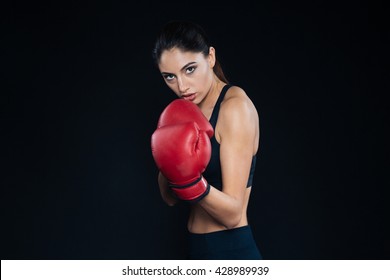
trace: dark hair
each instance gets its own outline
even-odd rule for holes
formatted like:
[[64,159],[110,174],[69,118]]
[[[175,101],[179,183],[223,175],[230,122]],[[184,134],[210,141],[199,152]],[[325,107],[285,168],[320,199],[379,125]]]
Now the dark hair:
[[[153,58],[157,65],[159,64],[162,52],[165,50],[169,50],[175,47],[184,51],[199,52],[203,53],[206,57],[209,53],[210,44],[207,35],[202,27],[194,22],[181,20],[173,20],[175,21],[170,21],[164,25],[157,37],[153,51]],[[224,82],[228,83],[221,66],[217,59],[216,60],[213,70],[217,77]]]

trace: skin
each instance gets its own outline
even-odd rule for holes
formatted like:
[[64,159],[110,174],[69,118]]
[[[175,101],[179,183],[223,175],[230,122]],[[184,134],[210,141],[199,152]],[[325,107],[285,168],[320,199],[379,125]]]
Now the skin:
[[[214,133],[217,141],[220,145],[220,157],[222,172],[222,191],[211,186],[210,193],[199,202],[191,206],[191,210],[188,222],[188,231],[195,233],[206,233],[248,225],[247,208],[252,187],[246,187],[252,158],[258,152],[260,134],[259,127],[259,118],[256,108],[243,89],[233,85],[228,91],[221,105],[217,123]],[[189,99],[199,107],[206,118],[210,119],[214,106],[225,83],[218,79],[213,70],[216,58],[214,48],[210,47],[209,53],[206,57],[203,53],[185,52],[177,48],[163,51],[159,65],[159,69],[168,87],[180,98]],[[158,181],[162,198],[168,205],[173,206],[177,201],[170,193],[165,177],[159,172]]]

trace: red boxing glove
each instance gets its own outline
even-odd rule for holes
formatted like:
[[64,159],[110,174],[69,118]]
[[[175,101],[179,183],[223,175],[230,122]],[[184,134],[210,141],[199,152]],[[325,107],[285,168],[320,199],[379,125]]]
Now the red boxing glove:
[[209,162],[211,155],[211,147],[210,138],[213,134],[213,128],[196,105],[189,101],[183,100],[175,100],[165,109],[161,115],[158,123],[158,127],[152,136],[151,141],[152,154],[158,168],[167,179],[170,187],[175,195],[182,200],[194,202],[198,201],[208,194],[210,186],[206,180],[202,175]]
[[205,131],[210,139],[213,136],[214,132],[213,128],[207,119],[203,114],[197,105],[187,100],[181,99],[175,99],[166,107],[160,116],[157,127],[159,128],[163,126],[174,124],[189,122],[195,122],[198,126],[201,131]]

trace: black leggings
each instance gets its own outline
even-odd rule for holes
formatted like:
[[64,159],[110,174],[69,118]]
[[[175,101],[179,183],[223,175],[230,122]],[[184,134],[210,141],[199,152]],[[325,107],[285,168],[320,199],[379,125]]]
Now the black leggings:
[[252,231],[249,225],[243,227],[201,234],[193,233],[189,233],[189,259],[198,260],[260,260],[262,257],[258,249],[252,234]]

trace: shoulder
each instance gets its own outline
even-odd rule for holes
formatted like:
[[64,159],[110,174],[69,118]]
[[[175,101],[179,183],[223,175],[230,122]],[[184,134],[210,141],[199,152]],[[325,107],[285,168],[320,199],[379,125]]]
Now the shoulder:
[[224,99],[221,105],[220,114],[225,118],[231,119],[232,118],[236,119],[237,118],[253,117],[253,115],[257,116],[257,111],[252,101],[241,87],[235,86],[231,86],[228,90]]
[[259,122],[258,115],[257,111],[253,103],[246,93],[241,87],[233,86],[229,88],[223,101],[221,104],[218,119],[217,125],[216,129],[217,139],[222,139],[224,135],[236,135],[237,138],[240,134],[245,135],[245,137],[249,137],[258,130],[258,126]]

